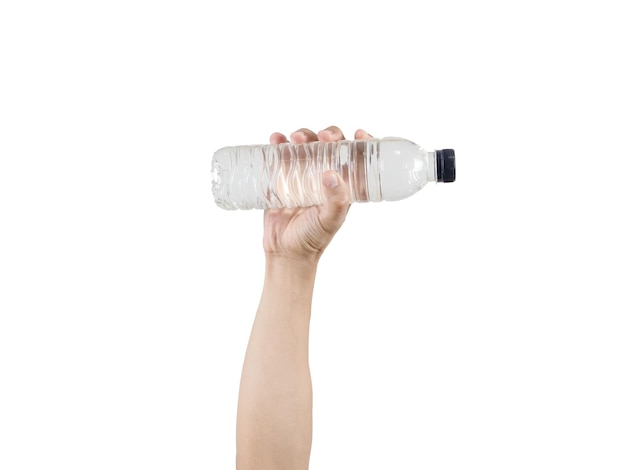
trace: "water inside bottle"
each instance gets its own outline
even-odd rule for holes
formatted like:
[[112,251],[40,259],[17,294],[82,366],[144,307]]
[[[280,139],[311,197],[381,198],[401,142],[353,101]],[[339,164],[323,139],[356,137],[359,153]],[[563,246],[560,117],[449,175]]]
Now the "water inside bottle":
[[276,176],[267,187],[266,194],[267,199],[279,201],[286,207],[318,205],[323,203],[322,180],[323,173],[329,170],[336,171],[341,176],[348,186],[352,201],[356,202],[368,200],[366,144],[363,140],[352,142],[324,143],[317,142],[306,145],[296,145],[284,144],[278,147],[276,168],[269,168],[270,173],[275,172]]

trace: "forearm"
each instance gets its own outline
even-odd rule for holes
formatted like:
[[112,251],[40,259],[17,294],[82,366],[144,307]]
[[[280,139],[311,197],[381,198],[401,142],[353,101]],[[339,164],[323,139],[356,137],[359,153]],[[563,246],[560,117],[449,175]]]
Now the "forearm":
[[310,454],[312,426],[312,394],[308,358],[308,342],[312,295],[317,263],[313,261],[297,261],[268,257],[263,291],[248,345],[241,378],[237,423],[237,466],[239,470],[252,468],[256,470],[288,468],[292,470],[307,468]]

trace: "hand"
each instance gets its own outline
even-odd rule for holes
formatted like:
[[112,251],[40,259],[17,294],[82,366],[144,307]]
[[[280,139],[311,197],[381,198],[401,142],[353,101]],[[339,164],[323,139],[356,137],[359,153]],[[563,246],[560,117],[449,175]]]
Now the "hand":
[[[317,261],[343,223],[350,205],[350,198],[347,185],[336,172],[328,171],[323,174],[323,205],[304,208],[274,209],[266,209],[264,215],[264,237],[263,241],[266,257],[281,258],[298,261]],[[334,125],[316,134],[308,129],[301,129],[291,134],[291,142],[299,144],[313,141],[332,142],[346,139],[341,130]],[[288,143],[286,136],[280,133],[273,133],[270,138],[270,144]],[[355,139],[368,139],[372,137],[366,132],[360,129],[355,132]]]

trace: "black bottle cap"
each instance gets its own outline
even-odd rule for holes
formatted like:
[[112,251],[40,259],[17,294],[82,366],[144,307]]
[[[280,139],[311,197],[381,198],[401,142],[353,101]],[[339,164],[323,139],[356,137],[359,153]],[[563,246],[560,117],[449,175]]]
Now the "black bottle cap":
[[456,174],[455,163],[455,153],[453,149],[445,149],[441,150],[436,150],[436,160],[437,178],[437,182],[442,182],[446,183],[455,181]]

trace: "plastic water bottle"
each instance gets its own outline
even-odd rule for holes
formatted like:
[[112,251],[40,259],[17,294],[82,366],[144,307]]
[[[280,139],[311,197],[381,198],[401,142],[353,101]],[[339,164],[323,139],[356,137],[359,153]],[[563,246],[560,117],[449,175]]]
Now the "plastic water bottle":
[[281,144],[226,147],[215,152],[212,162],[212,189],[215,201],[219,207],[230,210],[305,207],[323,204],[322,176],[325,171],[335,170],[348,185],[352,202],[383,201],[393,201],[407,198],[421,189],[429,182],[453,182],[455,178],[455,155],[453,149],[427,151],[410,141],[398,138],[379,139],[330,142],[312,142],[301,144],[285,143]]

